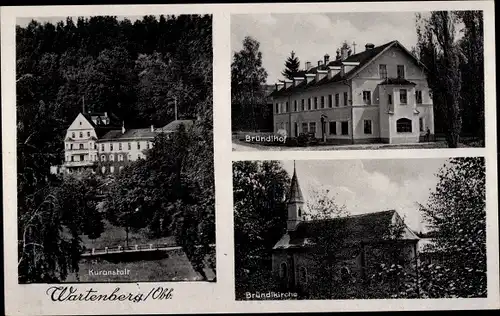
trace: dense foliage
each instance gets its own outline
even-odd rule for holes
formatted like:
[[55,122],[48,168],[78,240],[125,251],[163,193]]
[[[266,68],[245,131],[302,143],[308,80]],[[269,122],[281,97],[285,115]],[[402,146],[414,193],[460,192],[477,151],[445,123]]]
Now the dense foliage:
[[[56,24],[32,22],[25,27],[16,27],[17,91],[18,190],[20,279],[25,282],[55,281],[64,279],[68,272],[76,271],[80,244],[75,227],[94,227],[93,237],[98,236],[101,218],[94,214],[73,218],[91,222],[87,224],[80,222],[66,223],[63,215],[65,211],[81,207],[73,202],[71,194],[60,193],[70,180],[54,180],[49,174],[50,166],[62,164],[65,131],[84,105],[86,112],[94,111],[114,113],[124,120],[127,127],[162,126],[174,120],[174,107],[168,103],[174,99],[178,103],[179,117],[199,119],[189,134],[190,142],[181,152],[174,152],[161,147],[144,162],[139,162],[131,168],[144,171],[139,177],[128,179],[121,177],[115,179],[115,183],[122,181],[124,186],[133,187],[146,179],[150,183],[157,181],[154,170],[145,171],[141,168],[157,168],[170,178],[172,170],[163,170],[162,161],[170,161],[177,155],[183,155],[182,163],[176,165],[188,183],[196,183],[200,186],[188,194],[195,195],[199,202],[196,212],[207,212],[202,216],[178,215],[184,219],[183,232],[189,236],[201,229],[209,236],[214,228],[214,200],[212,102],[212,16],[182,16],[146,16],[134,22],[110,16],[98,16],[73,20],[69,18]],[[31,239],[22,237],[25,231],[38,233]],[[131,194],[146,196],[139,185]],[[44,242],[36,254],[30,246]],[[70,239],[65,232],[68,228],[75,231]],[[93,188],[95,184],[84,183],[87,188]],[[37,256],[35,264],[28,256]],[[203,223],[198,221],[201,216],[205,219]],[[198,227],[190,232],[192,226]],[[116,222],[123,222],[123,217]]]
[[272,113],[266,109],[267,104],[264,84],[266,83],[267,73],[262,64],[262,53],[259,51],[260,43],[251,37],[246,37],[243,41],[243,48],[239,52],[235,52],[231,66],[231,104],[232,130],[257,130],[266,120],[266,115],[272,115]]
[[[473,136],[479,140],[480,144],[484,145],[484,79],[483,16],[481,11],[434,11],[427,19],[417,15],[417,29],[418,42],[415,51],[417,56],[428,69],[427,78],[436,111],[436,128],[442,128],[449,147],[457,147],[460,140],[460,135]],[[464,29],[457,30],[462,24]]]

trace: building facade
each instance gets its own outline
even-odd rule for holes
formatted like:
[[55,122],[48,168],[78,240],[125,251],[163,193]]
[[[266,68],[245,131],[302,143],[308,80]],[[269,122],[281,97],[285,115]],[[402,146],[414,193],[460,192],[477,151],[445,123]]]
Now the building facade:
[[65,142],[65,161],[62,168],[68,173],[88,169],[105,174],[118,172],[129,162],[145,158],[145,152],[153,146],[153,140],[159,133],[164,133],[169,137],[176,131],[181,123],[188,129],[193,125],[193,121],[189,120],[175,120],[165,126],[156,129],[152,124],[149,128],[131,129],[126,129],[123,122],[120,127],[118,118],[112,114],[105,113],[80,113],[69,127],[66,133]]
[[[275,279],[279,281],[283,289],[308,293],[317,286],[318,282],[324,286],[328,286],[325,282],[331,281],[333,286],[334,282],[345,279],[354,280],[356,284],[362,285],[366,279],[371,267],[378,263],[380,257],[392,258],[394,252],[398,258],[398,264],[403,264],[409,269],[414,269],[417,263],[418,245],[419,238],[410,228],[405,225],[402,219],[395,210],[377,212],[340,218],[313,220],[304,220],[304,200],[295,170],[294,170],[287,202],[288,208],[287,231],[275,245],[272,252],[272,269]],[[329,257],[328,262],[329,267],[334,273],[334,278],[324,280],[324,257],[318,256],[317,247],[318,236],[326,234],[331,230],[342,231],[342,241],[335,237],[340,246],[335,250],[335,255]],[[397,234],[390,234],[395,227],[398,227]]]
[[363,52],[351,55],[346,49],[338,52],[336,60],[330,61],[329,55],[325,55],[323,60],[318,61],[318,67],[312,67],[306,62],[306,69],[297,73],[294,78],[275,85],[275,90],[271,95],[273,102],[274,132],[285,129],[289,137],[296,137],[303,133],[311,133],[315,138],[334,143],[412,143],[432,140],[434,133],[434,116],[432,99],[429,93],[424,66],[396,40],[377,47],[372,44],[367,44]]

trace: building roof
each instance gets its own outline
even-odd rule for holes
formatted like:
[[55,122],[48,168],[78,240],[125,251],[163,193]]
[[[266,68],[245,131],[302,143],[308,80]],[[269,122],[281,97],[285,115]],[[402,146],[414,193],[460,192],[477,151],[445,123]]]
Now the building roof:
[[[84,116],[94,129],[96,133],[97,137],[101,137],[110,131],[115,129],[120,128],[120,124],[119,119],[117,116],[112,113],[104,112],[92,112],[88,113],[82,113],[83,117]],[[109,124],[96,124],[92,119],[92,117],[98,117],[101,119],[107,116],[109,120]]]
[[129,129],[122,133],[122,130],[112,130],[107,132],[104,136],[100,138],[97,142],[125,139],[149,139],[154,138],[157,134],[156,132],[152,132],[150,128],[142,128],[138,129]]
[[316,74],[320,70],[328,70],[328,66],[341,66],[343,62],[351,62],[360,63],[349,70],[343,77],[340,72],[331,78],[325,76],[317,82],[315,78],[308,83],[305,80],[301,81],[298,85],[273,91],[270,96],[276,97],[289,95],[289,94],[302,91],[314,86],[318,86],[330,83],[339,82],[350,79],[355,74],[366,66],[376,57],[385,50],[391,47],[399,47],[418,63],[418,60],[405,49],[399,42],[395,40],[379,46],[352,55],[343,60],[334,60],[325,65],[325,64],[312,68],[306,71],[300,71],[293,76],[298,77],[303,77],[307,74]]
[[[298,224],[295,232],[285,234],[273,249],[291,249],[305,248],[313,246],[315,237],[321,235],[327,230],[337,230],[342,229],[342,234],[345,244],[350,245],[378,242],[382,241],[389,240],[388,234],[393,226],[395,217],[402,222],[401,219],[395,210],[383,211],[365,214],[321,220],[308,221],[304,221]],[[404,227],[403,234],[397,239],[401,240],[418,242],[419,238],[403,223]]]
[[416,84],[404,78],[387,78],[382,82],[379,84],[383,85],[416,85]]
[[288,203],[297,203],[295,202],[303,203],[304,201],[301,189],[298,180],[295,167],[295,162],[294,164],[294,170],[291,182],[290,189],[288,197]]
[[195,123],[191,120],[174,120],[163,127],[162,126],[161,131],[166,132],[174,132],[178,130],[179,125],[184,124],[184,125],[186,129],[192,126]]

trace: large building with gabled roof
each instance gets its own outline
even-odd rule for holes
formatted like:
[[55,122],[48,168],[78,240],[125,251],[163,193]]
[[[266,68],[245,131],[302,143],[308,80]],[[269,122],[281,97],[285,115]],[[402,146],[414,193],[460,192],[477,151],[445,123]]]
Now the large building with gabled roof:
[[90,169],[105,174],[118,172],[129,162],[145,158],[145,152],[153,146],[153,140],[158,134],[163,133],[168,137],[177,131],[179,125],[183,125],[187,130],[193,126],[193,120],[175,120],[162,127],[155,128],[152,124],[149,128],[143,128],[127,129],[117,116],[111,113],[104,112],[102,113],[80,113],[69,127],[66,133],[65,142],[65,161],[62,167],[69,173],[86,169]]
[[321,237],[336,231],[343,231],[337,235],[332,234],[338,246],[332,254],[328,256],[328,264],[334,272],[334,277],[329,281],[347,280],[352,283],[361,284],[366,280],[374,264],[378,264],[377,259],[381,252],[386,257],[383,252],[389,249],[397,254],[398,261],[393,264],[404,264],[409,271],[413,271],[417,263],[418,246],[419,238],[405,223],[395,210],[388,210],[344,217],[310,220],[305,219],[304,209],[305,201],[302,193],[296,171],[295,166],[287,198],[288,215],[287,220],[287,230],[273,248],[272,253],[272,270],[274,276],[284,290],[298,291],[308,293],[319,282],[324,286],[328,286],[323,279],[324,275],[320,261],[324,263],[325,257],[318,256],[318,241]]
[[346,47],[337,52],[337,57],[332,62],[328,54],[314,67],[308,62],[305,69],[295,74],[293,80],[285,80],[275,85],[275,90],[270,94],[273,103],[274,131],[286,130],[289,137],[296,137],[302,134],[309,134],[326,142],[339,143],[413,143],[432,140],[434,133],[434,116],[433,105],[426,79],[426,69],[407,49],[396,40],[379,46],[367,43],[364,51],[352,54]]

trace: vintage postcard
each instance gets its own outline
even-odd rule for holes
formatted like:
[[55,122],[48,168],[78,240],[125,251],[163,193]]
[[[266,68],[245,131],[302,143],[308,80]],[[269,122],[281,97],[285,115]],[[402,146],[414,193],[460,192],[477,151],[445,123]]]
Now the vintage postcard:
[[494,24],[493,1],[432,2],[342,3],[135,5],[1,7],[3,210],[6,315],[176,314],[250,312],[426,310],[499,308],[498,251],[498,208]]

